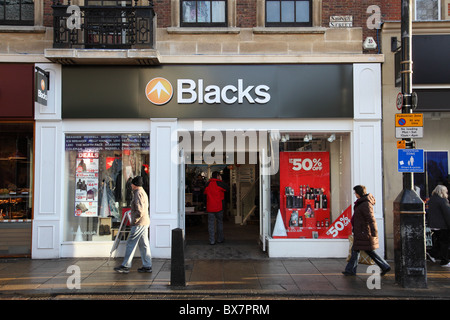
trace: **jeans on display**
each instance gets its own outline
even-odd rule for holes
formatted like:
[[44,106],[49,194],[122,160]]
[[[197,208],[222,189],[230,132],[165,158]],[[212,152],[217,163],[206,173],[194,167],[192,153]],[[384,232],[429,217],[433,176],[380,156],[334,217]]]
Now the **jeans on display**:
[[148,268],[152,268],[152,261],[149,242],[148,234],[149,225],[145,226],[132,226],[128,237],[126,246],[126,250],[122,266],[129,268],[131,267],[134,254],[135,250],[137,246],[139,247],[141,259],[142,259],[143,267]]
[[216,212],[211,213],[210,211],[208,214],[208,229],[210,245],[215,243],[215,223],[217,220],[217,242],[221,243],[224,239],[223,228],[223,209],[222,211]]
[[[352,248],[351,253],[351,257],[345,269],[345,272],[347,272],[351,274],[356,274],[356,270],[357,268],[360,255],[360,251],[358,250],[353,250]],[[379,267],[381,269],[380,272],[382,272],[390,268],[389,264],[374,251],[366,251],[365,249],[365,251]]]

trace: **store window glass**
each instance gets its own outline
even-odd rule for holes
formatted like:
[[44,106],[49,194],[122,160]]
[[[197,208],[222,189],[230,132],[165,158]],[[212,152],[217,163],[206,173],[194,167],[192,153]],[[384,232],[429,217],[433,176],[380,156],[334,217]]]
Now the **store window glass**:
[[0,257],[19,256],[29,256],[31,253],[31,230],[33,195],[32,189],[33,183],[33,146],[34,124],[21,122],[19,123],[0,123]]
[[351,208],[352,198],[350,148],[349,134],[323,133],[282,132],[279,144],[279,170],[271,179],[272,204],[271,229],[273,238],[296,238],[300,239],[347,238],[351,231]]
[[66,135],[65,142],[65,188],[66,218],[64,232],[64,241],[109,241],[113,240],[120,225],[123,213],[129,209],[132,197],[131,181],[133,177],[140,175],[144,178],[144,189],[149,195],[149,134],[123,134],[87,135]]
[[0,123],[0,220],[23,219],[32,219],[32,196],[33,174],[33,136],[34,128],[33,123]]

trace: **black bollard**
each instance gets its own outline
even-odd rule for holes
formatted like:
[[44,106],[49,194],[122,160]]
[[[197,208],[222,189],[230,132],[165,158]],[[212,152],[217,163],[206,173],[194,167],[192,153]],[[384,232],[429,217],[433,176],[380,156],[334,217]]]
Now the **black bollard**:
[[399,194],[394,203],[394,241],[395,263],[395,279],[397,283],[405,288],[427,288],[426,248],[425,231],[425,210],[423,202],[414,190],[406,189]]
[[171,259],[171,279],[170,286],[186,286],[185,275],[184,247],[184,242],[183,229],[177,228],[172,230],[172,236]]

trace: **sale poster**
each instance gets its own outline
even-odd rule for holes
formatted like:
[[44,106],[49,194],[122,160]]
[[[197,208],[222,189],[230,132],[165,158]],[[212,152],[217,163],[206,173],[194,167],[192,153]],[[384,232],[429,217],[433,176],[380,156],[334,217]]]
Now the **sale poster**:
[[75,216],[82,217],[90,217],[98,215],[98,181],[99,161],[97,152],[89,153],[84,153],[80,152],[76,161],[76,174],[75,203]]
[[331,223],[330,218],[330,165],[329,152],[280,152],[280,209],[287,231],[287,238],[319,238],[323,231],[328,229]]
[[329,228],[325,230],[321,230],[319,234],[319,238],[345,239],[347,239],[352,233],[351,216],[352,218],[352,209],[349,205],[341,214],[332,224]]

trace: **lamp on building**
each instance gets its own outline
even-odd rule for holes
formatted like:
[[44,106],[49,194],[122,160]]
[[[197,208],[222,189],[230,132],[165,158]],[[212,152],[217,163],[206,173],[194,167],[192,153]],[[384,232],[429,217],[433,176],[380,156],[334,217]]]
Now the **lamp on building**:
[[334,133],[330,135],[327,140],[330,144],[331,143],[336,140],[336,136]]

